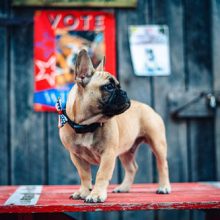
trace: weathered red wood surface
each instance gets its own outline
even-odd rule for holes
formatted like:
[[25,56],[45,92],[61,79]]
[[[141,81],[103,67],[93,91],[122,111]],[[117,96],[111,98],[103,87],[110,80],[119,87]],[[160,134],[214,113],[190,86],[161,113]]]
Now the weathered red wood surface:
[[109,193],[107,201],[103,203],[89,204],[79,200],[70,200],[69,197],[79,186],[44,186],[39,199],[36,205],[30,206],[3,205],[9,197],[16,190],[17,186],[0,186],[0,213],[25,213],[68,212],[100,211],[139,210],[148,210],[171,209],[220,209],[220,188],[208,183],[172,183],[172,193],[168,195],[160,195],[155,193],[157,186],[156,184],[138,184],[134,185],[129,193],[124,193],[116,194],[111,192],[114,186],[109,186]]

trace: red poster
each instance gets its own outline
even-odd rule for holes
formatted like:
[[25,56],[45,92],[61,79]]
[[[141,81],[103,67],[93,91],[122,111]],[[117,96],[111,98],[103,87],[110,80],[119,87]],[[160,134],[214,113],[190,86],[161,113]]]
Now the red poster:
[[34,103],[34,107],[35,111],[55,111],[55,104],[58,97],[61,97],[64,106],[66,101],[68,92],[74,84],[74,65],[77,54],[83,48],[87,49],[94,65],[96,67],[104,56],[106,57],[106,61],[105,70],[116,76],[115,37],[115,23],[114,14],[100,11],[76,11],[72,10],[58,11],[38,11],[35,13],[34,28],[34,64],[35,80]]

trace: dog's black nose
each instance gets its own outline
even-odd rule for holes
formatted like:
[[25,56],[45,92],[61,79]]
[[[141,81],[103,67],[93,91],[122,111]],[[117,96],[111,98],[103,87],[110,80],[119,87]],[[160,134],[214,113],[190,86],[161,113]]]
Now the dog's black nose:
[[119,92],[120,96],[125,97],[123,98],[127,97],[127,93],[123,90],[120,89]]
[[122,96],[127,102],[131,100],[129,99],[126,92],[122,90],[121,94]]
[[125,91],[121,90],[121,95],[125,97],[127,97],[127,93]]
[[129,99],[126,92],[120,89],[117,96],[116,100],[117,104],[124,104],[129,101]]

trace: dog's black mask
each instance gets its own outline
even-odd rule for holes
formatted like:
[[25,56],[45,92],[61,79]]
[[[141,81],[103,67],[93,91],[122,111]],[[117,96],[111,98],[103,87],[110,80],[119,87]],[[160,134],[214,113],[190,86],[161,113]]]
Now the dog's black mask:
[[106,90],[104,92],[108,94],[104,97],[108,97],[108,98],[101,101],[101,108],[104,115],[112,117],[110,116],[112,116],[120,114],[127,110],[130,106],[130,101],[128,97],[126,92],[119,88],[121,87],[109,84],[102,87],[102,90]]

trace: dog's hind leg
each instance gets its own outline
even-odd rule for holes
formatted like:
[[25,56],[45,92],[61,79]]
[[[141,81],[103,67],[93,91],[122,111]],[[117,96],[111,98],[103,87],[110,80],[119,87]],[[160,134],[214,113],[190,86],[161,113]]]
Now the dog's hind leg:
[[125,171],[125,175],[122,183],[117,187],[112,191],[118,193],[123,192],[127,192],[129,191],[132,184],[134,180],[135,175],[138,168],[137,164],[134,157],[134,153],[133,153],[129,151],[123,154],[119,157],[121,162],[123,166]]
[[161,194],[167,194],[171,192],[171,188],[169,179],[169,175],[167,157],[167,149],[166,138],[160,138],[162,139],[157,138],[157,139],[152,140],[150,144],[153,152],[156,158],[158,174],[159,176],[159,187],[156,192],[156,193]]
[[134,180],[136,172],[137,172],[138,166],[135,160],[135,157],[136,151],[139,145],[142,141],[141,139],[137,139],[130,150],[123,154],[119,156],[119,158],[125,171],[125,175],[123,180],[121,184],[112,191],[116,193],[124,192],[128,192]]

